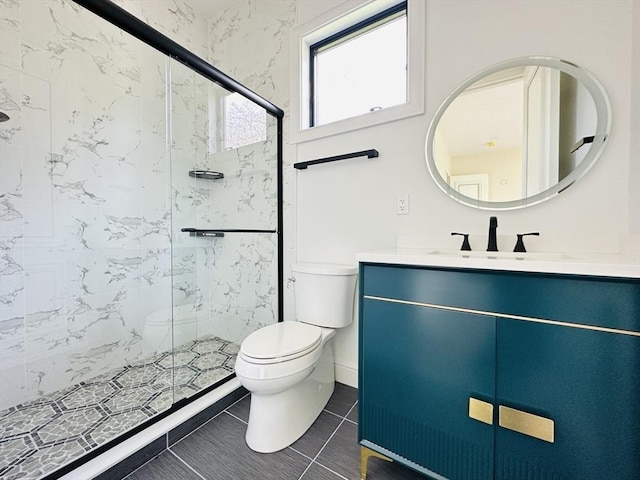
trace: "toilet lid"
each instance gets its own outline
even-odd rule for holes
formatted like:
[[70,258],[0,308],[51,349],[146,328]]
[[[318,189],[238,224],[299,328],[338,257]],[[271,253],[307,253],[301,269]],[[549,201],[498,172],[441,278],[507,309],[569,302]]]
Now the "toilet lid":
[[241,344],[241,352],[246,356],[257,360],[278,359],[293,356],[298,356],[317,347],[321,343],[322,331],[320,327],[298,322],[281,322],[261,328],[249,335]]

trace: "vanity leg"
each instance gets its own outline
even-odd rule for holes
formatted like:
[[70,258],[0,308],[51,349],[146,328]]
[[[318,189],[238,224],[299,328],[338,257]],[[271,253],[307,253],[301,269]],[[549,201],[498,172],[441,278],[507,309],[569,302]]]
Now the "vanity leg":
[[389,458],[364,446],[361,446],[361,472],[360,476],[361,480],[366,480],[367,474],[367,470],[368,460],[371,456],[382,459],[391,462],[393,460]]

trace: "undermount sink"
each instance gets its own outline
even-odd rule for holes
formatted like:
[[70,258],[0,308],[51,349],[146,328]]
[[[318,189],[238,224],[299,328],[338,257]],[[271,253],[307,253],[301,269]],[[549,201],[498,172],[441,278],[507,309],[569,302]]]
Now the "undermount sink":
[[580,261],[580,258],[571,256],[566,254],[542,253],[534,253],[526,252],[522,253],[510,252],[498,252],[476,251],[442,250],[434,250],[426,253],[430,255],[445,256],[449,257],[462,258],[499,259],[503,260],[510,259],[524,261]]

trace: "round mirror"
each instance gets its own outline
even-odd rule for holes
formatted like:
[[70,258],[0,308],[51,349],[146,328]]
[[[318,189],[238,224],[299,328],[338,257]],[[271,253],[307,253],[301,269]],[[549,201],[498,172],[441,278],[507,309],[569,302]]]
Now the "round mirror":
[[449,95],[437,111],[429,128],[426,143],[426,154],[429,171],[439,187],[453,199],[470,206],[491,210],[519,208],[535,204],[553,197],[570,186],[590,169],[602,152],[610,130],[611,114],[609,101],[603,87],[589,72],[563,60],[546,57],[523,57],[499,63],[468,79]]

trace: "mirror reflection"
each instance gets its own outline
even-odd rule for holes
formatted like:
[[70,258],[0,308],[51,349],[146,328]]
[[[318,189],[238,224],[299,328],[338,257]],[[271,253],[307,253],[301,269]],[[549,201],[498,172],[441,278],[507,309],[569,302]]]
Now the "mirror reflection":
[[513,60],[493,67],[467,81],[450,96],[437,113],[431,126],[427,143],[427,154],[430,170],[439,185],[451,196],[465,203],[485,208],[515,208],[546,199],[570,185],[590,167],[604,144],[609,122],[608,103],[601,88],[588,73],[570,64],[554,59],[529,58]]

